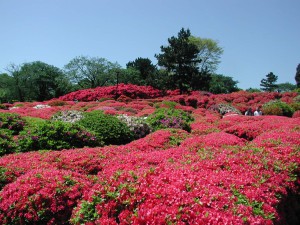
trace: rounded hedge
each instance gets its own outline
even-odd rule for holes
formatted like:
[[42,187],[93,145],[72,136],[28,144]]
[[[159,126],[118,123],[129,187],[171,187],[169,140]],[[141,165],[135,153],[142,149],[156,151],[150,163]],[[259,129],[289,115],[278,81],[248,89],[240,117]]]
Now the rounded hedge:
[[77,123],[89,130],[95,132],[98,137],[103,141],[106,146],[111,144],[116,145],[126,144],[134,139],[134,135],[127,125],[114,116],[106,114],[99,110],[94,110],[96,111],[86,112],[83,114],[83,118],[76,122]]
[[283,116],[292,117],[293,113],[294,113],[294,109],[286,103],[278,100],[273,100],[263,105],[262,110],[263,114],[266,115],[272,115]]
[[73,124],[64,122],[56,121],[45,121],[29,127],[25,130],[21,132],[18,138],[18,143],[20,151],[24,152],[36,150],[57,150],[75,148],[79,148],[87,146],[94,147],[104,145],[100,138],[95,136],[97,135],[92,132],[88,131],[83,127],[77,124]]
[[193,121],[193,117],[188,113],[184,111],[179,109],[169,108],[158,108],[160,109],[156,109],[156,111],[147,118],[147,121],[151,127],[154,131],[161,129],[170,128],[177,128],[185,130],[189,132],[191,131],[190,123]]

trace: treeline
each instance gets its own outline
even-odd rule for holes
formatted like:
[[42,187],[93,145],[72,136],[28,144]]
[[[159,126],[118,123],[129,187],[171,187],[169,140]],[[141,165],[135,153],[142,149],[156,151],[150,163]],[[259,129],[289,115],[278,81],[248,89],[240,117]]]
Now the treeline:
[[168,46],[161,46],[161,53],[155,55],[158,62],[155,66],[149,58],[138,58],[126,64],[126,68],[122,68],[117,62],[113,63],[104,58],[97,57],[79,56],[74,58],[62,68],[59,68],[40,61],[31,62],[18,65],[10,64],[6,69],[6,73],[0,74],[0,102],[23,101],[43,101],[58,97],[73,91],[83,89],[114,85],[120,83],[142,85],[149,85],[162,90],[173,89],[179,89],[182,93],[194,90],[208,91],[216,94],[233,92],[239,90],[237,86],[238,81],[233,80],[231,77],[215,73],[221,57],[223,50],[215,40],[196,37],[191,35],[190,30],[186,30],[182,28],[176,37],[168,38]]

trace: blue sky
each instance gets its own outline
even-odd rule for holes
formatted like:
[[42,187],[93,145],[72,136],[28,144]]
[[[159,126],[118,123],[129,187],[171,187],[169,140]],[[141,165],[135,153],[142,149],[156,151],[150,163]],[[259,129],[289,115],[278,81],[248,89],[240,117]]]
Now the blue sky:
[[156,65],[155,54],[161,53],[160,46],[168,44],[167,39],[172,36],[176,36],[181,28],[189,28],[193,36],[215,39],[224,50],[217,73],[232,77],[239,82],[238,87],[245,89],[251,87],[259,88],[260,81],[271,71],[278,76],[278,83],[289,82],[295,84],[296,67],[300,62],[300,31],[299,26],[300,16],[299,12],[300,6],[300,0],[137,0],[0,0],[0,72],[5,72],[5,68],[11,63],[20,64],[27,62],[40,61],[62,68],[72,59],[78,56],[102,57],[112,62],[118,62],[124,69],[127,62],[132,61],[139,57],[148,58]]

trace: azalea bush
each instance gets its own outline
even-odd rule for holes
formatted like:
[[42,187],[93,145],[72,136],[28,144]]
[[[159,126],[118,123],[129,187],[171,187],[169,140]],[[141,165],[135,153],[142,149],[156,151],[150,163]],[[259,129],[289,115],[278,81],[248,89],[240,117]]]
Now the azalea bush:
[[13,137],[12,132],[4,130],[1,130],[0,137],[0,156],[2,156],[6,154],[15,152],[17,150],[17,146],[13,139]]
[[[145,87],[121,86],[120,92],[108,87],[74,92],[70,97],[80,99],[80,102],[68,101],[64,106],[59,103],[48,108],[32,108],[38,105],[51,105],[52,100],[47,102],[23,103],[21,108],[14,108],[18,103],[9,106],[10,111],[0,111],[18,113],[25,122],[23,129],[20,134],[6,128],[0,128],[0,144],[4,143],[5,153],[0,159],[0,224],[175,224],[298,224],[300,220],[299,180],[300,168],[299,142],[300,119],[295,112],[293,117],[270,115],[251,117],[239,114],[249,107],[253,108],[277,99],[296,110],[295,101],[296,93],[250,93],[243,91],[227,94],[216,95],[202,92],[192,92],[183,96],[177,91],[166,92],[167,96],[154,99],[139,99],[144,91],[147,97],[156,95],[151,90],[147,93]],[[96,133],[90,137],[87,133],[80,137],[81,132],[93,133],[88,128],[93,129],[113,140],[114,145],[88,147],[54,150],[55,145],[62,145],[62,139],[69,137],[82,143],[96,137]],[[25,144],[39,139],[48,144],[50,149],[13,154],[12,144],[20,142],[24,136]],[[134,130],[145,122],[143,117],[148,117],[146,122],[155,121],[162,127],[134,141],[134,135],[144,133],[140,130],[135,134],[130,129]],[[184,126],[176,126],[164,118],[180,118],[191,127],[183,131]],[[76,118],[78,122],[72,123],[54,122],[49,119],[57,112],[61,112],[56,119],[71,122]],[[65,133],[63,127],[77,132]],[[78,125],[85,120],[85,129]],[[103,101],[94,102],[100,95]],[[49,126],[54,123],[66,125]]]
[[105,145],[116,144],[125,144],[133,140],[134,135],[133,133],[126,124],[115,117],[110,115],[104,114],[102,111],[98,110],[94,110],[96,111],[88,112],[84,113],[83,118],[76,123],[95,133],[99,139],[103,140],[103,141]]
[[147,121],[153,130],[157,130],[167,128],[177,128],[189,131],[191,130],[190,125],[190,124],[193,120],[193,117],[188,113],[182,110],[171,108],[157,108],[156,111],[147,118]]
[[14,135],[15,134],[18,134],[24,128],[25,122],[19,115],[11,113],[1,113],[0,111],[0,129],[7,129],[12,131]]
[[283,116],[292,117],[292,116],[294,112],[293,108],[291,107],[286,103],[281,101],[275,100],[276,101],[271,101],[263,105],[262,109],[263,113],[263,114],[268,115],[274,115]]
[[81,126],[77,124],[73,124],[62,122],[57,121],[53,122],[49,121],[45,121],[20,133],[17,141],[20,151],[24,152],[29,151],[49,149],[54,150],[77,148],[87,146],[101,146],[103,143],[99,136],[98,138],[95,133],[88,131]]
[[72,210],[76,205],[85,190],[91,187],[92,183],[86,176],[78,173],[64,170],[46,169],[39,169],[37,170],[33,170],[20,177],[14,182],[5,186],[3,190],[0,193],[0,224],[48,224],[69,224],[68,220],[71,216]]
[[140,117],[128,116],[124,114],[117,116],[118,119],[127,124],[127,125],[134,135],[134,139],[138,139],[144,137],[148,134],[149,134],[151,130],[149,126],[146,122],[146,118],[144,117]]

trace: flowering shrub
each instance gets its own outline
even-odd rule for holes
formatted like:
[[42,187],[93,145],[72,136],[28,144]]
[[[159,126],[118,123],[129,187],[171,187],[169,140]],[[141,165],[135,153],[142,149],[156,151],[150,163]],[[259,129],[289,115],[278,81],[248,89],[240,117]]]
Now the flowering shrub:
[[300,110],[296,110],[298,111],[295,111],[292,117],[295,118],[299,118],[300,116]]
[[118,119],[125,123],[126,123],[129,128],[134,134],[134,139],[138,139],[144,137],[148,134],[150,133],[150,128],[148,124],[146,122],[146,118],[140,117],[128,116],[124,114],[122,115],[117,116]]
[[60,121],[73,123],[79,120],[83,117],[83,113],[81,111],[73,110],[67,110],[63,111],[60,111],[55,114],[50,118],[55,121]]
[[77,201],[81,198],[83,191],[91,187],[91,181],[86,176],[73,172],[61,170],[50,169],[46,170],[41,169],[39,170],[33,170],[20,177],[14,182],[5,186],[3,190],[0,193],[0,223],[5,224],[69,224],[68,221],[71,215],[72,209],[77,205]]
[[98,88],[81,90],[73,92],[59,98],[60,100],[67,101],[71,101],[75,99],[79,100],[80,101],[94,101],[98,100],[102,98],[114,98],[119,96],[123,96],[122,98],[123,100],[126,96],[132,99],[143,98],[145,99],[150,98],[156,98],[162,96],[162,92],[149,86],[140,86],[129,84],[119,84],[118,86],[96,87]]
[[[49,118],[58,111],[75,110],[89,114],[99,109],[108,113],[120,114],[129,113],[124,118],[129,119],[131,115],[138,116],[148,116],[153,113],[156,107],[166,110],[175,110],[180,109],[193,118],[190,133],[181,129],[160,129],[142,138],[120,146],[113,145],[102,147],[73,149],[57,151],[39,151],[4,155],[0,160],[0,223],[5,224],[145,224],[299,224],[299,167],[300,163],[299,146],[300,119],[281,116],[271,116],[249,117],[232,112],[225,107],[223,116],[218,112],[208,110],[212,105],[231,105],[242,112],[249,107],[254,108],[271,100],[278,99],[294,108],[296,93],[248,93],[243,91],[221,95],[215,95],[193,92],[188,95],[181,95],[175,91],[166,97],[148,100],[136,99],[135,93],[130,93],[120,97],[118,101],[104,97],[103,101],[79,102],[70,101],[67,105],[41,109],[32,108],[38,104],[44,105],[50,102],[22,103],[22,107],[10,110],[21,115],[33,115],[44,118]],[[25,130],[30,131],[46,121],[26,117]],[[18,140],[17,136],[12,138],[10,130],[4,141]],[[91,99],[97,95],[91,92],[81,98]],[[107,125],[99,122],[99,127]],[[99,119],[92,120],[95,124]]]
[[18,134],[23,128],[25,124],[24,120],[18,115],[17,114],[7,113],[1,113],[0,111],[0,129],[6,129],[11,130],[13,134]]
[[239,110],[232,106],[225,104],[216,104],[218,105],[214,105],[209,108],[211,110],[219,112],[222,115],[226,115],[224,114],[230,113],[241,114],[241,112]]
[[51,101],[50,101],[46,104],[52,107],[55,106],[64,106],[69,104],[65,101],[59,100],[53,100]]
[[262,108],[263,114],[268,115],[272,115],[285,116],[292,117],[294,110],[286,103],[281,101],[275,100],[276,101],[271,101],[265,104],[264,104]]
[[17,148],[16,144],[13,139],[13,135],[12,137],[11,132],[5,130],[1,130],[0,137],[0,156],[10,153],[11,153],[15,152]]
[[47,121],[46,122],[38,124],[35,126],[21,132],[18,138],[18,144],[21,152],[36,150],[49,149],[54,150],[67,149],[76,147],[93,146],[98,146],[102,145],[103,141],[92,132],[88,132],[82,127],[77,124],[73,124],[56,121],[55,122]]
[[79,124],[87,129],[96,133],[97,137],[101,138],[101,140],[103,140],[105,145],[114,144],[124,144],[129,142],[134,139],[133,138],[133,133],[125,123],[117,119],[116,117],[109,115],[104,114],[102,111],[96,110],[94,111],[85,113],[82,119],[77,122]]
[[182,110],[171,108],[158,108],[160,109],[156,109],[156,111],[147,118],[147,121],[150,125],[153,130],[157,130],[167,128],[177,128],[182,129],[188,131],[190,131],[190,124],[193,120],[192,116]]

